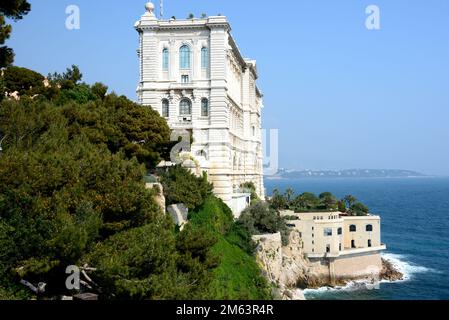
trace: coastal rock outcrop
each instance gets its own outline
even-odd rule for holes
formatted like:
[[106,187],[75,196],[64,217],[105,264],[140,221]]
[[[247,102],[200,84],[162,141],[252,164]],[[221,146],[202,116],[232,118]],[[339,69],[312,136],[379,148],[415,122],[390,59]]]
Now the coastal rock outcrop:
[[389,261],[383,258],[382,259],[382,268],[380,276],[381,281],[382,280],[395,281],[403,280],[403,274],[395,268],[395,266]]

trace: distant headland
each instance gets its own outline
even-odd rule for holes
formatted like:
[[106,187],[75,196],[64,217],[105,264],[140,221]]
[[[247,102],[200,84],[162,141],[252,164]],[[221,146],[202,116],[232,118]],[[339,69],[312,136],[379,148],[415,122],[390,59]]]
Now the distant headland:
[[396,169],[355,169],[333,170],[298,170],[281,168],[276,175],[265,177],[268,179],[288,179],[311,178],[401,178],[424,177],[428,176],[424,174],[416,171]]

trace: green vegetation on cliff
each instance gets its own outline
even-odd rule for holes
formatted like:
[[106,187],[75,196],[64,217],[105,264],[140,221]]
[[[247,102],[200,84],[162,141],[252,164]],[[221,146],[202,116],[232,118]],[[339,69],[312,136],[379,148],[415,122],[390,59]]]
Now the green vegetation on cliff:
[[348,215],[361,216],[369,214],[369,208],[351,195],[347,195],[343,199],[339,200],[330,192],[324,192],[317,196],[313,193],[305,192],[295,197],[293,190],[290,188],[285,191],[284,195],[278,191],[280,190],[275,189],[269,203],[270,203],[270,207],[276,210],[283,210],[288,209],[293,210],[296,212],[320,212],[339,211],[347,214]]
[[271,299],[271,289],[265,278],[262,276],[261,271],[255,260],[253,255],[254,245],[249,234],[239,224],[234,222],[232,212],[221,200],[212,196],[207,199],[203,205],[191,214],[190,221],[188,228],[200,228],[216,236],[217,240],[216,244],[212,248],[212,253],[216,255],[219,259],[218,267],[213,270],[213,277],[209,288],[212,299]]
[[41,299],[78,293],[65,287],[66,267],[73,265],[87,268],[90,279],[83,277],[92,287],[89,291],[99,293],[101,299],[269,299],[269,289],[252,254],[253,245],[249,236],[233,219],[229,207],[211,195],[212,187],[205,176],[198,178],[182,167],[175,167],[167,171],[162,178],[168,202],[185,202],[191,210],[191,222],[180,232],[171,219],[161,211],[154,198],[154,192],[145,188],[145,176],[167,152],[170,132],[165,120],[150,108],[139,106],[125,97],[107,93],[107,86],[97,83],[91,86],[82,82],[82,73],[73,65],[63,75],[55,74],[49,78],[49,85],[41,84],[43,77],[33,71],[21,68],[9,67],[1,78],[2,86],[20,91],[20,100],[6,98],[0,101],[0,137],[2,149],[0,156],[0,299],[20,299],[36,296],[19,282],[25,280],[36,286],[40,281],[46,284],[45,293],[40,294]]

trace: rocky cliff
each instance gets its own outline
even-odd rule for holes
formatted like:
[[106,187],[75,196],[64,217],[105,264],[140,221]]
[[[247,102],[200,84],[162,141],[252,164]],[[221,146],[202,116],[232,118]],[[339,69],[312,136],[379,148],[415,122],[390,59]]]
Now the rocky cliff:
[[276,290],[275,296],[284,300],[305,300],[304,296],[301,291],[297,289],[297,282],[305,278],[307,273],[307,261],[304,257],[302,250],[302,245],[299,233],[293,230],[290,234],[289,245],[283,247],[280,233],[252,236],[257,245],[256,254],[256,258],[266,276],[269,281],[275,284]]

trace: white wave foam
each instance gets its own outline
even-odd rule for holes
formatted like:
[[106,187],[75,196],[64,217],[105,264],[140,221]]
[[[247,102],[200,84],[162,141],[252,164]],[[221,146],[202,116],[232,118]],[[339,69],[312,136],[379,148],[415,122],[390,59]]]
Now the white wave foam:
[[317,295],[328,292],[334,292],[345,291],[347,292],[352,291],[363,290],[368,289],[368,287],[373,285],[371,281],[370,280],[360,279],[362,280],[357,280],[349,281],[346,285],[342,286],[328,287],[322,287],[314,289],[304,289],[303,291],[304,295]]
[[[390,262],[393,266],[395,268],[403,274],[403,281],[407,281],[411,279],[414,274],[434,271],[434,270],[426,267],[417,265],[409,261],[405,255],[389,253],[383,253],[381,257]],[[381,281],[384,282],[391,282],[386,280]]]

